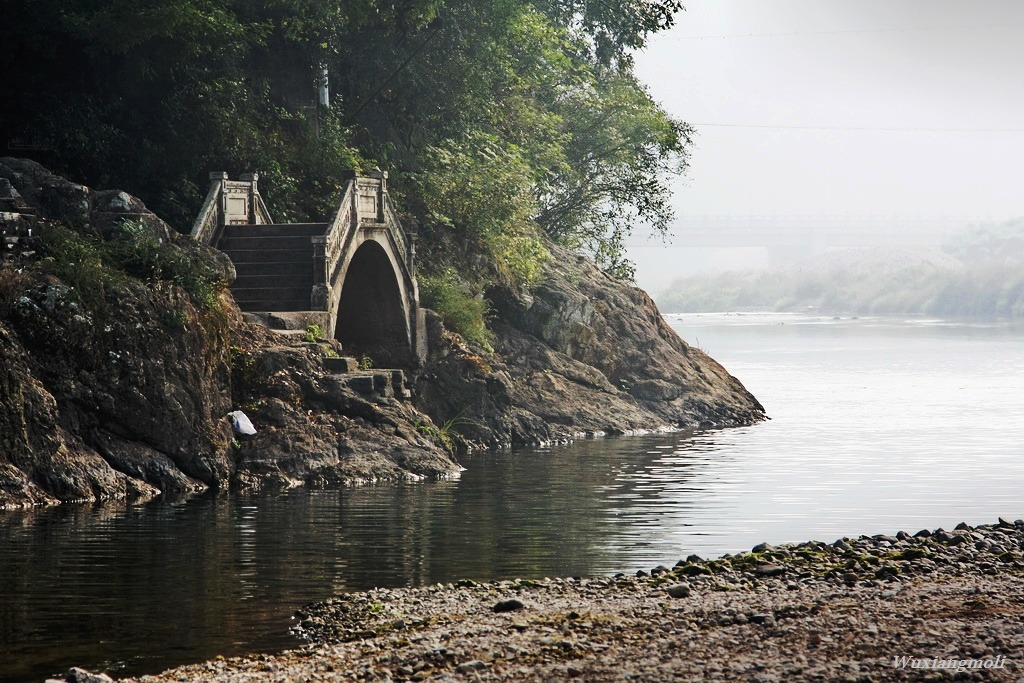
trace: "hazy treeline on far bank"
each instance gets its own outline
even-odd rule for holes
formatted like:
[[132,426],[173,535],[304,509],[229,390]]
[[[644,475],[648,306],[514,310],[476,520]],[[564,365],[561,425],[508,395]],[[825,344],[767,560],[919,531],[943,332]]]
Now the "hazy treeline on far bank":
[[951,235],[939,249],[887,248],[856,249],[830,252],[811,261],[784,268],[734,271],[678,279],[656,299],[663,313],[726,311],[730,310],[809,311],[832,315],[885,315],[1004,319],[1024,319],[1024,217],[1005,222],[977,226]]

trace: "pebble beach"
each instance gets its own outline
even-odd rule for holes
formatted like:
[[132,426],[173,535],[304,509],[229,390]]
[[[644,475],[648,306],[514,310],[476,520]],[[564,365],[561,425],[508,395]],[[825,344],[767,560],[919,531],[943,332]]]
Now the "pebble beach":
[[773,546],[763,543],[744,553],[711,559],[691,556],[670,567],[600,578],[558,578],[480,583],[470,581],[408,589],[382,589],[340,596],[304,608],[297,613],[298,629],[309,645],[282,653],[211,661],[130,680],[145,683],[177,681],[551,681],[843,681],[861,683],[880,681],[1024,681],[1024,520],[1000,520],[994,524],[819,541]]

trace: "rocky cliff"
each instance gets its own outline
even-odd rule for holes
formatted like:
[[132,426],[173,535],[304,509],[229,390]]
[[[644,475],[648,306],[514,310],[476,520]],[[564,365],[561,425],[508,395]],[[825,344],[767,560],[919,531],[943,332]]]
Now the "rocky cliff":
[[665,322],[646,292],[614,280],[598,269],[590,260],[550,244],[551,256],[538,283],[527,291],[495,290],[489,293],[496,310],[492,325],[497,337],[494,353],[469,347],[444,332],[436,318],[430,321],[432,359],[416,383],[421,405],[440,423],[449,423],[466,438],[493,446],[563,441],[594,433],[612,434],[669,428],[700,429],[750,424],[765,419],[764,409],[739,381],[703,352],[685,343]]
[[[493,290],[495,351],[469,347],[429,315],[430,358],[415,376],[412,402],[390,389],[388,375],[363,377],[375,389],[359,390],[333,372],[332,360],[342,352],[336,341],[283,335],[244,322],[226,287],[235,275],[226,257],[173,232],[137,199],[118,191],[96,192],[54,176],[33,162],[0,158],[0,228],[5,234],[5,256],[0,268],[0,507],[74,500],[127,499],[216,488],[259,489],[454,475],[460,469],[448,452],[454,444],[495,446],[571,439],[581,434],[667,428],[700,428],[746,424],[765,418],[760,404],[716,362],[679,339],[663,321],[647,294],[609,279],[585,259],[556,248],[540,282],[528,291]],[[227,414],[240,407],[258,426],[255,437],[234,437]]]

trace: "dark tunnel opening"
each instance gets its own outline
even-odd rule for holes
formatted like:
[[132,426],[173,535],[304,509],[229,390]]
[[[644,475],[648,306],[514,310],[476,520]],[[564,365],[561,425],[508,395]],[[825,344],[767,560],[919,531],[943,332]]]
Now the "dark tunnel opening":
[[347,271],[339,303],[335,335],[348,355],[369,356],[377,367],[402,365],[408,361],[411,351],[402,295],[394,269],[384,249],[376,242],[366,241],[355,253]]

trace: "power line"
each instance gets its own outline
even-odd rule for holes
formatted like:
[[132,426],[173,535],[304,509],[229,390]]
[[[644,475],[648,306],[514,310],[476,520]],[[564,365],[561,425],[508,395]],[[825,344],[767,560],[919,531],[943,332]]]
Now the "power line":
[[665,39],[675,41],[684,41],[753,38],[804,37],[869,34],[939,31],[962,31],[1016,28],[1021,25],[1009,24],[985,24],[983,25],[957,26],[930,26],[827,30],[821,31],[762,33],[707,35],[666,35]]
[[435,38],[442,26],[442,22],[440,18],[436,18],[433,22],[433,29],[422,42],[422,43],[413,50],[396,70],[391,73],[377,88],[371,96],[362,102],[349,117],[352,121],[360,114],[365,107],[375,100],[400,72],[404,70],[415,57]]
[[696,127],[742,128],[751,129],[807,130],[836,131],[904,132],[944,132],[967,133],[1017,133],[1024,132],[1024,128],[969,128],[965,127],[933,128],[926,127],[854,126],[789,125],[763,124],[704,123],[691,123]]

